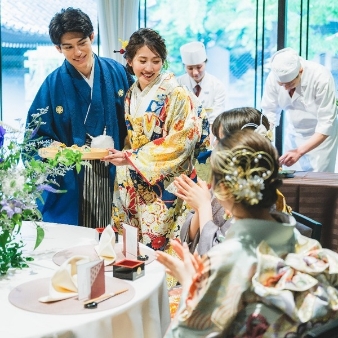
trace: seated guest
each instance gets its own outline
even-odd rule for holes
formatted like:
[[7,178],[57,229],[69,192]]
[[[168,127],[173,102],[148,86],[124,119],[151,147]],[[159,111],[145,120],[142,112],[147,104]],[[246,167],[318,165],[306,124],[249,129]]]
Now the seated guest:
[[[184,200],[193,210],[187,217],[181,229],[180,236],[181,240],[189,243],[190,252],[194,252],[196,248],[200,255],[204,254],[213,246],[221,242],[224,238],[224,236],[232,223],[231,214],[225,210],[216,198],[210,192],[208,185],[205,181],[199,179],[196,183],[184,175],[175,178],[175,185],[177,189],[176,195]],[[251,107],[244,107],[240,108],[235,108],[224,112],[216,117],[213,126],[213,134],[218,140],[231,133],[237,130],[246,129],[251,129],[264,136],[270,140],[272,135],[270,135],[268,119],[256,109]],[[277,202],[272,208],[284,212],[291,213],[291,208],[287,206],[283,195],[277,190],[278,196]],[[310,228],[297,222],[296,227],[303,235],[310,237],[312,232]]]
[[277,189],[282,183],[278,176],[279,166],[277,153],[274,147],[262,136],[250,130],[240,130],[220,140],[211,154],[211,184],[215,196],[226,210],[231,211],[234,221],[224,241],[210,250],[202,257],[190,253],[186,243],[182,245],[176,240],[172,244],[180,259],[161,252],[156,253],[158,261],[165,265],[167,271],[179,280],[183,288],[181,305],[167,332],[165,337],[205,337],[212,334],[222,332],[222,337],[248,337],[255,330],[260,332],[259,337],[303,337],[314,325],[318,325],[338,316],[338,254],[322,247],[316,240],[302,236],[295,228],[295,219],[290,215],[271,210],[277,199]]

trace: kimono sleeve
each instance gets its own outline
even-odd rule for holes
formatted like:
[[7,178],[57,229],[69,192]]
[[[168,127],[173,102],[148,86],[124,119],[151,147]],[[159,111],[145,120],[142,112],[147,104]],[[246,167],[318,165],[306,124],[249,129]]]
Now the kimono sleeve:
[[153,185],[157,182],[169,176],[185,173],[190,174],[192,167],[192,160],[194,156],[196,148],[202,148],[205,141],[206,136],[202,135],[203,123],[207,124],[207,120],[203,117],[204,109],[197,110],[187,90],[181,87],[177,87],[167,96],[160,114],[165,117],[163,132],[163,137],[147,143],[128,154],[128,159],[130,163],[135,169],[145,180],[148,184]]
[[183,337],[183,333],[188,334],[185,336],[198,337],[205,337],[209,334],[215,332],[220,332],[225,328],[229,327],[236,316],[241,306],[241,298],[250,278],[253,262],[244,251],[242,246],[238,240],[230,240],[225,243],[220,244],[209,251],[207,255],[203,256],[203,269],[200,274],[197,274],[188,291],[182,294],[181,305],[165,337]]

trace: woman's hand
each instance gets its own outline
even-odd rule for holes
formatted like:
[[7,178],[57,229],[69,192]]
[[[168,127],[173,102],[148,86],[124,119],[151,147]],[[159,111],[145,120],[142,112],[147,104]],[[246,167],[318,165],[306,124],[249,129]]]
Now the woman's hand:
[[202,260],[197,253],[193,255],[189,252],[188,244],[184,242],[183,245],[177,240],[172,240],[170,243],[177,254],[181,258],[174,257],[166,253],[160,251],[156,251],[156,257],[158,261],[166,267],[166,272],[171,275],[179,281],[183,288],[189,287],[192,281],[196,274],[200,272],[203,266]]
[[111,163],[116,166],[120,166],[127,165],[129,164],[127,159],[126,158],[126,154],[124,151],[120,151],[113,148],[110,148],[108,149],[109,153],[110,154],[101,159],[103,161],[107,161]]
[[193,209],[197,212],[199,208],[201,208],[211,203],[211,194],[208,186],[206,182],[200,179],[199,178],[197,184],[186,175],[183,174],[178,177],[175,177],[174,184],[177,189],[176,196],[182,199]]

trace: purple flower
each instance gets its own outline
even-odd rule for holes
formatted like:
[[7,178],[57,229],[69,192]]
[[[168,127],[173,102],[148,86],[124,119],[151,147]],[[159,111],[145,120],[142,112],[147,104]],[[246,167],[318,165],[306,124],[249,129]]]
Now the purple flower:
[[41,120],[39,120],[36,126],[32,132],[31,136],[30,134],[30,139],[33,139],[37,133],[37,132],[39,129],[41,124]]
[[46,184],[41,184],[37,186],[37,191],[47,191],[51,192],[56,193],[60,192],[60,190],[58,190]]
[[33,131],[30,137],[30,139],[34,138],[35,134],[36,135],[39,128],[39,126],[37,126]]
[[5,211],[7,214],[8,218],[12,218],[14,214],[21,214],[23,209],[25,208],[25,206],[22,202],[15,200],[5,201],[7,200],[2,200],[0,203],[3,207],[2,207],[1,211]]
[[1,211],[5,211],[6,212],[9,219],[11,219],[12,218],[14,214],[14,210],[9,206],[11,205],[6,204],[8,205],[4,205],[1,210]]
[[4,136],[6,132],[6,131],[0,124],[0,147],[2,147],[4,142]]

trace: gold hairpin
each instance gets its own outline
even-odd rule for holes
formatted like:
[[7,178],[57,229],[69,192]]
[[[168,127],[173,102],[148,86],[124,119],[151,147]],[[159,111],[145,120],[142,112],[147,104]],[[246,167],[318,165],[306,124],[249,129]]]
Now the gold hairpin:
[[[226,185],[228,191],[228,195],[232,194],[237,202],[245,200],[247,202],[251,205],[258,204],[263,197],[261,191],[264,190],[264,181],[268,179],[272,174],[274,170],[274,163],[271,156],[267,153],[262,151],[255,152],[252,148],[239,146],[231,150],[218,151],[217,154],[220,158],[219,161],[219,165],[224,175],[223,183]],[[262,161],[266,162],[266,166],[261,165]]]

